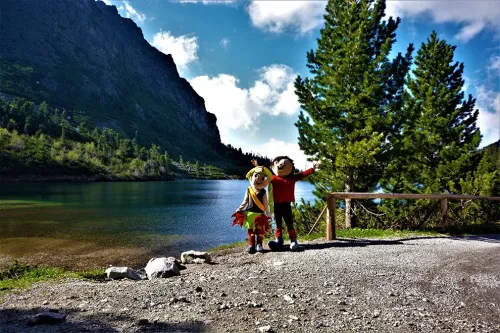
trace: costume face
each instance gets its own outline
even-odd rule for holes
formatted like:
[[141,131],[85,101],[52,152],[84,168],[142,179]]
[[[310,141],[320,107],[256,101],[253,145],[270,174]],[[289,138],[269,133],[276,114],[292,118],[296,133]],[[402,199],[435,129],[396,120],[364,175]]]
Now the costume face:
[[290,175],[294,171],[294,167],[293,160],[292,160],[286,156],[279,156],[273,160],[271,167],[274,174],[279,176],[282,177]]
[[251,185],[254,189],[259,190],[264,188],[267,187],[272,179],[271,175],[269,170],[265,171],[265,167],[257,167],[252,170],[253,171],[249,177],[247,177],[249,180]]

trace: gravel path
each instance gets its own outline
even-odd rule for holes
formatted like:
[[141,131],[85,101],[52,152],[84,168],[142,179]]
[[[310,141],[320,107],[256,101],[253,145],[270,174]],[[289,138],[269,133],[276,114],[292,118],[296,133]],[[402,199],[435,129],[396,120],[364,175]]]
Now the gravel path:
[[[31,289],[9,294],[0,305],[0,332],[139,332],[344,332],[500,332],[500,235],[478,237],[448,238],[425,238],[401,240],[357,241],[345,240],[328,243],[317,241],[303,244],[305,251],[270,253],[250,255],[232,249],[213,256],[216,265],[190,265],[177,277],[152,281],[134,281],[126,280],[97,283],[73,280],[60,283],[39,283]],[[67,316],[65,322],[56,326],[42,325],[30,327],[26,322],[43,309],[52,309]]]

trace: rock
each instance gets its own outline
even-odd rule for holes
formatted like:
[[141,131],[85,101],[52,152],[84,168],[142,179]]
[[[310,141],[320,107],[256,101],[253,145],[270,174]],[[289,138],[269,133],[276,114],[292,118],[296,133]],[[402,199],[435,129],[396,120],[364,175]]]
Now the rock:
[[289,302],[293,302],[292,296],[291,298],[289,295],[285,295],[283,296],[285,301]]
[[207,263],[206,260],[207,259],[199,258],[195,258],[193,259],[192,259],[191,263],[194,264],[202,264]]
[[137,323],[140,326],[145,326],[150,325],[150,323],[148,319],[146,319],[142,318],[144,319],[139,319]]
[[269,325],[265,326],[263,326],[258,328],[258,331],[261,332],[271,332],[271,326]]
[[52,325],[61,323],[65,320],[65,316],[59,313],[55,312],[45,312],[37,314],[33,319],[32,319],[27,323],[30,325],[36,325],[47,324]]
[[199,287],[199,286],[195,288],[195,291],[199,293],[203,291],[202,287]]
[[49,303],[46,299],[42,304],[43,305],[47,305]]
[[205,263],[211,263],[211,259],[210,255],[206,252],[198,251],[190,250],[192,251],[187,251],[182,253],[181,256],[181,263],[183,264],[187,264],[198,263],[196,264]]
[[186,267],[181,264],[180,260],[174,257],[167,257],[167,261],[169,261],[173,262],[178,266],[179,270],[186,269]]
[[145,268],[148,279],[161,278],[166,278],[180,275],[179,268],[175,261],[172,261],[171,259],[163,257],[164,258],[152,258],[148,263]]
[[128,278],[134,280],[141,280],[141,277],[137,272],[130,268],[126,267],[110,267],[105,271],[109,279],[119,279]]

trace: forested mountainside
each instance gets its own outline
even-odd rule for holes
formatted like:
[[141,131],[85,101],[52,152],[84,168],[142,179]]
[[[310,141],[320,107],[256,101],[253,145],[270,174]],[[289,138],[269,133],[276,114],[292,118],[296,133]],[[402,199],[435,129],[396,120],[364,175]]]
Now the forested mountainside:
[[217,165],[232,173],[240,174],[249,168],[249,155],[221,143],[215,115],[206,110],[204,101],[184,78],[180,77],[172,57],[160,52],[145,40],[141,30],[131,19],[120,17],[115,6],[109,6],[100,1],[89,0],[67,1],[52,0],[22,1],[5,0],[0,3],[0,94],[6,104],[16,97],[25,98],[36,106],[45,102],[52,107],[66,111],[67,120],[76,128],[82,121],[87,129],[111,130],[130,140],[135,139],[138,145],[149,147],[153,144],[158,145],[162,155],[165,151],[173,158],[178,159],[181,155],[188,160]]

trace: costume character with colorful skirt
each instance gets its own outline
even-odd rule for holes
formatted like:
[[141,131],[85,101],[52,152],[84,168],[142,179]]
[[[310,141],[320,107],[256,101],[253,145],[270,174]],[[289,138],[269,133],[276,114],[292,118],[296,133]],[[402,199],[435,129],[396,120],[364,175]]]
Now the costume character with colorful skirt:
[[271,229],[269,222],[271,220],[267,193],[265,188],[269,185],[272,178],[272,172],[266,167],[257,166],[248,172],[246,177],[250,182],[250,186],[247,188],[243,202],[238,209],[232,216],[234,218],[233,225],[239,225],[243,228],[248,229],[248,237],[249,245],[247,249],[248,253],[263,252],[262,244],[265,232]]
[[[276,226],[275,232],[276,240],[268,243],[270,250],[277,250],[282,249],[283,243],[283,228],[282,224],[284,219],[290,240],[290,249],[295,251],[298,247],[297,234],[293,224],[293,216],[291,207],[291,203],[295,201],[294,192],[295,194],[295,183],[303,179],[313,173],[318,167],[317,163],[314,163],[313,167],[300,173],[294,174],[294,161],[287,156],[277,156],[271,163],[271,168],[274,174],[271,183],[273,193],[269,195],[273,197],[272,201],[275,207],[271,206],[271,211],[274,211]],[[257,160],[252,160],[253,165],[257,165]]]

